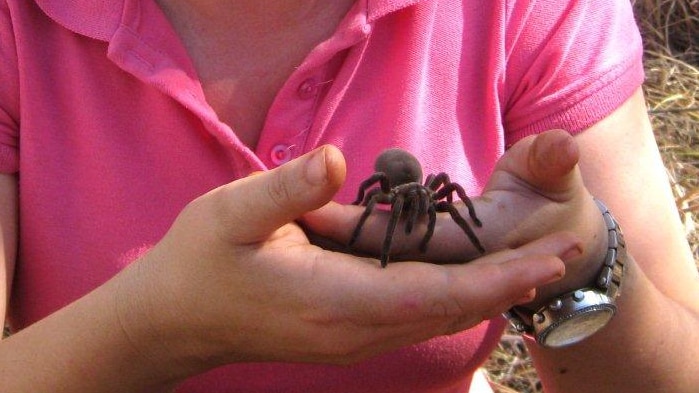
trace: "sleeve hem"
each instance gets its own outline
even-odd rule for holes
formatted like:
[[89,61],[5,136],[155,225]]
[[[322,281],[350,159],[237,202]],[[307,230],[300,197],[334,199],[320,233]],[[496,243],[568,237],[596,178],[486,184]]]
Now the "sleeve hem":
[[19,172],[19,160],[18,155],[16,150],[7,146],[0,145],[0,173],[10,174],[14,174]]
[[551,129],[563,129],[573,134],[580,133],[606,117],[625,102],[643,83],[645,76],[642,62],[635,58],[619,71],[619,67],[598,79],[601,83],[597,83],[589,89],[582,93],[581,97],[567,106],[565,101],[561,105],[561,109],[540,119],[521,126],[512,123],[510,130],[507,134],[507,143],[508,147],[524,137],[542,132]]

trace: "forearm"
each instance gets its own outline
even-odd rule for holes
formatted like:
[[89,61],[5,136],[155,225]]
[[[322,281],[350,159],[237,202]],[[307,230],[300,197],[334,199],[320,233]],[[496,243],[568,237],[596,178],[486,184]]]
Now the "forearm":
[[172,387],[168,380],[139,348],[138,344],[130,341],[122,328],[116,308],[115,284],[111,281],[72,304],[5,340],[0,345],[0,385],[3,391],[12,392],[162,392],[169,391]]
[[665,296],[655,287],[634,262],[630,261],[624,280],[622,294],[618,300],[619,310],[616,317],[604,329],[583,342],[565,349],[544,349],[530,342],[529,349],[547,393],[626,392],[695,392],[699,383],[693,351],[686,350],[699,346],[699,318],[695,312]]
[[628,263],[618,304],[619,312],[606,328],[576,346],[560,351],[544,350],[531,344],[531,352],[548,393],[593,392],[694,392],[699,384],[694,353],[699,341],[699,307],[696,302],[699,291],[697,272],[674,207],[672,195],[645,110],[643,95],[640,90],[614,113],[576,137],[581,153],[580,167],[588,190],[607,204],[623,228],[629,254],[635,259]]
[[[77,301],[5,340],[0,341],[0,384],[2,392],[162,392],[170,390],[174,378],[157,371],[159,366],[163,371],[168,366],[154,364],[139,346],[145,344],[130,341],[122,328],[117,309],[118,277]],[[11,289],[17,245],[17,178],[11,175],[0,175],[0,252],[0,321],[4,321],[7,297]]]

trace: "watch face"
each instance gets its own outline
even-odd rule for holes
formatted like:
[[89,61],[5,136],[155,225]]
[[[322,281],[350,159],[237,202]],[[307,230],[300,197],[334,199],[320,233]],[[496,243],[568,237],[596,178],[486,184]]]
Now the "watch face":
[[558,324],[550,326],[549,328],[542,332],[539,339],[543,345],[550,347],[560,347],[570,345],[578,342],[592,335],[606,325],[613,316],[615,312],[614,307],[596,307],[592,309],[587,309],[559,322]]

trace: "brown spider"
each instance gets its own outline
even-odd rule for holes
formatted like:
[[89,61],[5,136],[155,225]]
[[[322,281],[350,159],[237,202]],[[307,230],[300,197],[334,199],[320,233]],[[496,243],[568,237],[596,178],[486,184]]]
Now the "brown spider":
[[[417,219],[424,214],[428,214],[428,226],[420,245],[420,252],[424,253],[434,231],[437,212],[448,212],[456,223],[460,226],[472,243],[483,254],[485,250],[471,228],[452,203],[454,191],[467,206],[470,217],[476,226],[481,227],[482,223],[476,216],[474,206],[462,187],[456,183],[452,183],[446,173],[430,174],[422,185],[422,168],[417,159],[407,151],[397,148],[384,150],[377,158],[374,167],[376,172],[360,184],[357,198],[352,204],[366,206],[349,242],[350,247],[356,242],[366,220],[372,212],[377,203],[390,205],[390,216],[381,254],[381,267],[387,266],[393,236],[398,222],[402,215],[406,216],[405,233],[410,234]],[[378,182],[380,187],[365,191]]]

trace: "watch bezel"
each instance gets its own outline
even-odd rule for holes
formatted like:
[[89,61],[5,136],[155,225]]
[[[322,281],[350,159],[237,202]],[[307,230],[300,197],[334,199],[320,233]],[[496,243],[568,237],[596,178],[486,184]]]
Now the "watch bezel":
[[[604,327],[618,311],[614,301],[605,294],[601,293],[595,288],[587,288],[571,292],[557,298],[547,306],[535,313],[532,318],[535,339],[540,345],[551,348],[565,347],[579,342],[592,335]],[[577,329],[579,334],[572,335],[562,340],[551,340],[552,334],[564,326],[572,323],[581,326],[584,330]],[[605,319],[594,325],[580,323],[581,318],[588,319],[593,312],[597,316],[600,312],[604,312]]]

